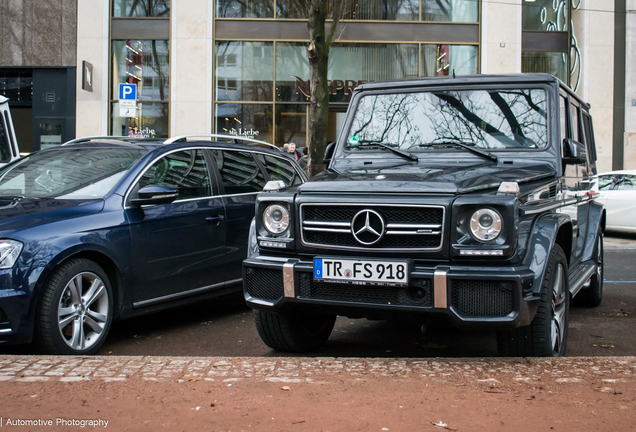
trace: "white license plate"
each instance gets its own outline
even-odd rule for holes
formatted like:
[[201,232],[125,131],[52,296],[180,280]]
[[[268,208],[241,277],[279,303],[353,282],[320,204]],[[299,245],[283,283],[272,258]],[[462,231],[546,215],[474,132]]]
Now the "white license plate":
[[406,261],[353,260],[349,259],[318,258],[314,258],[314,279],[323,281],[340,282],[356,284],[367,284],[365,283],[392,285],[404,285],[408,283],[409,267]]

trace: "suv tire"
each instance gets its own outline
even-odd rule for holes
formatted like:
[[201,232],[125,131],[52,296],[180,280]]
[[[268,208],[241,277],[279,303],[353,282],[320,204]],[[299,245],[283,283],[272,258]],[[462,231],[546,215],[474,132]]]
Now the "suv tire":
[[532,356],[553,357],[563,356],[565,353],[568,329],[570,298],[568,279],[568,266],[565,254],[560,246],[555,244],[550,254],[548,264],[539,296],[539,304],[535,317],[530,325],[507,331],[497,332],[497,343],[499,355],[513,357],[528,357]]
[[576,305],[588,307],[595,307],[599,306],[602,300],[603,290],[603,279],[604,275],[603,262],[604,257],[603,246],[603,235],[600,231],[595,246],[595,251],[597,270],[595,274],[591,278],[589,287],[585,288],[578,293],[574,300]]
[[303,353],[315,351],[322,347],[328,339],[334,327],[336,316],[329,314],[321,314],[302,312],[291,315],[284,315],[255,309],[254,314],[256,326],[259,334],[264,343],[271,348],[280,351]]

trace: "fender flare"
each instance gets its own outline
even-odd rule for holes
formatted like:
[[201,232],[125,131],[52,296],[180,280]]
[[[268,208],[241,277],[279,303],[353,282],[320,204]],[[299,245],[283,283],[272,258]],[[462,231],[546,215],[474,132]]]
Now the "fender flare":
[[596,245],[596,238],[599,233],[603,234],[605,230],[606,212],[604,206],[600,203],[595,201],[590,203],[589,214],[589,226],[586,238],[585,247],[582,254],[582,261],[586,261],[594,259],[594,249]]
[[522,263],[529,268],[535,275],[533,283],[532,292],[535,295],[539,294],[547,267],[549,257],[556,242],[558,233],[563,226],[571,223],[570,217],[564,214],[550,213],[538,217],[533,224],[528,241],[528,247]]

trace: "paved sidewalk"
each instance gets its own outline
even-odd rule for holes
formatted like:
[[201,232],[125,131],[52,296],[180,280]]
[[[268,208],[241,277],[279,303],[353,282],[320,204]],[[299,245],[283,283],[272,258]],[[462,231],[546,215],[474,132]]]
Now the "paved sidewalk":
[[78,357],[0,356],[0,428],[20,430],[52,430],[75,431],[106,428],[117,431],[193,431],[356,431],[512,431],[519,432],[636,430],[636,357],[570,357],[555,359],[451,359],[429,358],[424,359],[220,357]]
[[0,356],[0,381],[16,381],[20,382],[51,381],[69,382],[86,380],[124,381],[130,378],[140,378],[147,381],[176,381],[200,378],[206,381],[233,381],[243,379],[253,379],[274,382],[310,382],[317,376],[324,378],[331,375],[346,376],[350,378],[397,377],[405,379],[430,380],[434,381],[447,380],[471,382],[498,382],[502,377],[525,382],[552,380],[556,383],[589,382],[636,382],[636,357],[567,357],[555,359],[367,359],[353,358],[255,358],[157,357],[119,357],[107,356],[85,357],[25,356]]

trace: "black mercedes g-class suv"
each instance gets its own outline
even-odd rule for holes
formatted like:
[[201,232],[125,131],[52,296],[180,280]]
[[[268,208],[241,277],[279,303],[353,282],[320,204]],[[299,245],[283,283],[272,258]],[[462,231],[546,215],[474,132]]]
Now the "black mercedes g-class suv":
[[250,253],[243,266],[245,299],[254,312],[259,335],[268,346],[281,351],[304,352],[318,349],[330,336],[336,315],[377,319],[444,313],[456,326],[495,328],[500,356],[561,356],[565,352],[570,302],[575,295],[582,305],[596,306],[602,301],[604,208],[590,189],[596,158],[593,129],[588,105],[555,77],[545,74],[519,74],[515,75],[424,79],[365,84],[356,88],[338,141],[328,147],[325,157],[328,169],[300,186],[289,188],[271,181],[257,199],[255,220],[252,226]]

